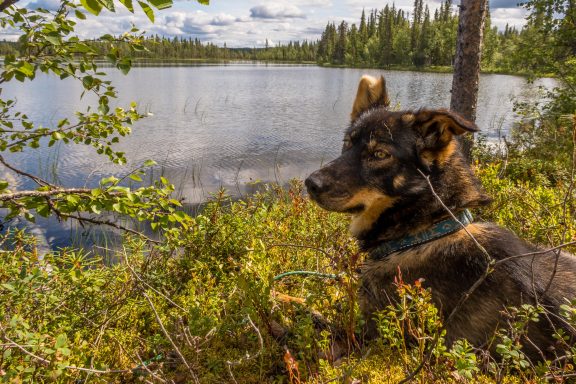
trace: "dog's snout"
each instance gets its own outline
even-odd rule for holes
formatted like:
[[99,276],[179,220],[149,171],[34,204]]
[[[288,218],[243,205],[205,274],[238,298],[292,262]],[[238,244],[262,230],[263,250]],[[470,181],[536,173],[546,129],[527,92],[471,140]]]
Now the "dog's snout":
[[318,175],[316,171],[315,173],[311,174],[305,181],[305,183],[308,193],[312,196],[317,196],[324,192],[326,188],[326,184],[323,180],[323,178]]

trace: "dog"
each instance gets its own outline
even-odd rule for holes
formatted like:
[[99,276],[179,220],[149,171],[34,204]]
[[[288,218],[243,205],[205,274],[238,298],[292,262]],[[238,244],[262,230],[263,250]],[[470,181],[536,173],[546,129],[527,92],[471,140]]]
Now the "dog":
[[552,334],[557,327],[563,328],[571,339],[576,331],[559,316],[561,305],[576,297],[576,257],[566,252],[545,251],[522,240],[513,233],[492,223],[474,222],[467,209],[488,205],[490,201],[460,150],[457,136],[478,131],[477,126],[456,113],[446,110],[390,111],[385,79],[363,76],[360,82],[351,115],[351,122],[345,134],[341,156],[310,175],[305,181],[309,197],[326,210],[352,214],[350,230],[368,256],[361,270],[360,305],[367,322],[366,336],[378,336],[373,314],[389,305],[396,292],[394,280],[399,270],[406,282],[422,281],[423,286],[431,290],[432,300],[443,316],[447,345],[464,338],[477,347],[495,351],[494,332],[506,325],[505,311],[507,307],[538,303],[546,309],[539,322],[530,322],[523,350],[527,357],[538,360],[560,351]]

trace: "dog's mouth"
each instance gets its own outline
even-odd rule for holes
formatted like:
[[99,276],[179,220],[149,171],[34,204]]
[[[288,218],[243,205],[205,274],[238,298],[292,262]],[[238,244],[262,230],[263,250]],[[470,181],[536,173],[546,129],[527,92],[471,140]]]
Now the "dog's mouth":
[[365,209],[365,205],[363,204],[359,204],[357,205],[346,209],[341,212],[345,213],[352,214],[352,215],[361,213]]
[[313,199],[318,205],[324,209],[335,212],[355,215],[360,213],[364,211],[367,206],[363,203],[356,204],[354,205],[350,205],[350,196],[343,197],[339,198],[329,198],[325,197],[321,198],[314,196]]

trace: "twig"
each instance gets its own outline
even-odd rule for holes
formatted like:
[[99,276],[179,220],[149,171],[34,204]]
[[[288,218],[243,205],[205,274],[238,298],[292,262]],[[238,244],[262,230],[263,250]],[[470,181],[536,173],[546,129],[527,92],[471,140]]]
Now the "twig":
[[258,357],[262,352],[264,348],[264,344],[263,339],[261,333],[252,320],[248,314],[246,318],[250,325],[254,330],[258,336],[259,346],[260,349],[253,355],[246,353],[246,356],[235,361],[226,361],[228,371],[231,378],[235,384],[238,384],[233,374],[231,367],[239,365],[246,361],[251,360]]
[[142,368],[147,372],[154,378],[158,380],[163,383],[166,383],[166,380],[163,379],[152,371],[149,368],[146,363],[145,363],[137,352],[135,352],[136,356],[140,362],[140,366],[136,367],[135,370]]
[[181,360],[187,368],[191,375],[194,382],[199,384],[198,378],[177,346],[166,329],[154,305],[149,297],[143,289],[142,291],[143,296],[145,297],[154,313],[156,319],[162,331],[173,347]]
[[176,303],[167,296],[153,287],[140,277],[136,272],[129,262],[128,256],[126,252],[124,252],[124,255],[125,263],[128,268],[132,274],[139,282],[155,292],[156,293],[166,299],[169,303],[183,311],[186,312],[186,310],[182,307]]
[[475,244],[482,252],[486,256],[491,259],[491,257],[484,247],[482,246],[468,230],[465,225],[461,222],[459,220],[450,209],[450,208],[446,206],[440,197],[435,191],[433,186],[428,176],[419,169],[418,168],[418,172],[423,176],[427,183],[433,195],[452,218],[454,220],[460,225],[472,240]]
[[467,229],[465,225],[461,222],[458,219],[449,208],[444,203],[440,197],[435,191],[428,175],[427,177],[419,168],[418,171],[425,179],[433,195],[454,220],[456,220],[465,231],[475,244],[487,258],[488,264],[484,272],[468,290],[462,295],[457,303],[450,313],[443,325],[442,329],[438,332],[436,334],[432,342],[428,345],[426,354],[418,366],[402,380],[398,384],[403,384],[409,382],[421,371],[425,364],[429,361],[438,342],[440,335],[468,299],[478,288],[483,283],[493,270],[495,264],[494,260],[487,251],[475,238]]
[[567,247],[567,246],[576,245],[576,241],[571,241],[554,247],[543,250],[537,251],[521,254],[509,256],[503,259],[499,260],[494,263],[494,268],[504,263],[517,258],[532,256],[544,254],[555,251],[559,249]]
[[78,215],[74,215],[61,212],[56,208],[49,202],[50,208],[55,212],[58,217],[69,218],[74,219],[80,222],[80,223],[87,222],[92,224],[109,226],[138,236],[149,242],[160,244],[161,242],[153,239],[147,236],[140,232],[121,225],[108,220],[104,220],[82,217]]
[[18,169],[14,167],[7,162],[5,161],[4,157],[0,155],[0,163],[1,163],[7,168],[20,175],[31,179],[39,185],[54,187],[56,187],[55,186],[44,180],[36,176],[26,172]]

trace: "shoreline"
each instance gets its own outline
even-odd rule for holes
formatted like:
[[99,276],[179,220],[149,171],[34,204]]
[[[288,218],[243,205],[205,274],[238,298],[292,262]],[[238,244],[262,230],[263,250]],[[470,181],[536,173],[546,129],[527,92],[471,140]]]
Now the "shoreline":
[[[428,73],[453,73],[453,66],[404,66],[394,65],[386,67],[380,66],[349,65],[343,64],[320,63],[313,61],[268,60],[250,60],[201,58],[149,58],[137,57],[132,59],[133,65],[138,66],[142,64],[169,63],[173,65],[184,64],[188,63],[193,64],[270,64],[296,65],[315,66],[322,68],[364,69],[369,70],[404,71]],[[480,74],[495,74],[524,77],[525,78],[557,78],[552,74],[548,73],[536,74],[525,72],[513,72],[495,69],[481,70]],[[161,66],[171,66],[169,64]]]

